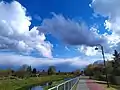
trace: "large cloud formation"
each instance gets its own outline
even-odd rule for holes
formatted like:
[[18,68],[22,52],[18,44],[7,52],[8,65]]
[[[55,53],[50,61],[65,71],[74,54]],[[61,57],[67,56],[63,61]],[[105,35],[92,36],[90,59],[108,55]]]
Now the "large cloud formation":
[[1,56],[0,61],[0,65],[2,65],[15,66],[13,65],[19,66],[25,64],[35,66],[47,66],[54,65],[65,64],[69,66],[79,67],[89,65],[87,64],[94,63],[86,58],[86,60],[82,61],[84,60],[80,58],[82,57],[65,58],[51,58],[53,59],[45,58],[37,58],[30,56],[17,55],[13,53],[0,53],[0,58]]
[[[103,44],[106,54],[110,54],[113,53],[113,52],[115,49],[120,50],[120,0],[92,0],[92,4],[91,2],[90,7],[94,10],[94,14],[92,15],[97,15],[97,18],[102,17],[106,20],[103,23],[106,30],[112,33],[112,34],[105,33],[101,36],[104,36],[104,39],[105,37],[107,42]],[[77,48],[82,52],[83,52],[88,56],[93,56],[97,54],[98,52],[97,53],[94,49],[94,47],[91,47],[84,46]]]
[[57,15],[54,13],[53,12],[53,17],[49,19],[49,18],[43,20],[43,21],[40,27],[38,28],[40,32],[42,32],[47,33],[45,32],[52,34],[52,35],[60,40],[61,40],[65,43],[72,45],[82,45],[93,46],[95,45],[104,43],[105,40],[98,35],[93,32],[94,31],[89,30],[89,29],[85,23],[83,22],[77,22],[68,18],[66,18],[62,15]]
[[0,13],[1,11],[0,16],[0,49],[4,49],[15,50],[22,52],[24,52],[28,53],[35,50],[36,51],[37,51],[42,55],[45,57],[50,57],[50,58],[52,57],[52,53],[51,50],[52,46],[49,42],[45,41],[46,38],[44,34],[43,33],[39,33],[39,31],[35,29],[37,29],[37,27],[35,27],[30,30],[29,27],[31,24],[31,17],[27,16],[26,13],[26,8],[22,6],[19,2],[15,1],[14,1],[10,3],[8,3],[3,1],[1,2],[0,3]]
[[[26,8],[22,6],[19,2],[15,1],[8,3],[4,2],[0,2],[0,12],[0,49],[7,49],[15,51],[30,53],[32,51],[38,51],[42,56],[51,58],[52,54],[51,50],[52,48],[52,44],[46,40],[45,34],[48,33],[52,34],[55,37],[67,44],[74,45],[84,45],[79,48],[81,52],[82,52],[88,56],[84,57],[77,57],[65,59],[63,58],[54,58],[50,59],[46,58],[37,58],[30,56],[24,56],[8,54],[1,54],[0,52],[0,64],[9,64],[13,65],[13,64],[17,65],[21,65],[26,64],[37,66],[42,65],[53,65],[66,63],[72,66],[88,65],[90,63],[94,62],[94,60],[100,60],[101,58],[101,53],[97,56],[94,55],[98,52],[94,51],[94,47],[85,47],[88,46],[93,46],[97,44],[103,44],[105,48],[105,49],[109,50],[112,47],[117,47],[117,49],[120,43],[120,39],[119,34],[120,34],[119,30],[120,26],[120,18],[119,5],[120,1],[118,0],[114,0],[114,2],[110,0],[93,0],[92,4],[91,2],[91,7],[93,8],[95,13],[100,15],[104,17],[108,17],[108,19],[106,19],[104,24],[106,29],[112,31],[112,34],[110,35],[106,33],[103,35],[98,34],[95,28],[88,28],[88,26],[83,22],[77,22],[71,19],[67,18],[66,18],[62,15],[57,15],[53,13],[53,17],[44,19],[40,26],[38,27],[33,27],[30,31],[29,27],[31,24],[32,17],[26,15]],[[110,54],[106,55],[110,57]],[[87,49],[85,51],[84,47],[85,48]],[[110,7],[113,6],[115,7]],[[106,41],[107,38],[107,43]],[[89,56],[91,57],[86,57]],[[90,62],[88,61],[91,60]]]
[[105,34],[103,35],[107,38],[109,46],[110,46],[110,48],[116,49],[120,50],[120,46],[119,48],[120,42],[120,0],[93,0],[90,6],[93,8],[95,14],[96,13],[98,15],[102,16],[106,18],[107,18],[104,23],[105,27],[105,29],[112,32],[112,33],[111,35],[107,34]]

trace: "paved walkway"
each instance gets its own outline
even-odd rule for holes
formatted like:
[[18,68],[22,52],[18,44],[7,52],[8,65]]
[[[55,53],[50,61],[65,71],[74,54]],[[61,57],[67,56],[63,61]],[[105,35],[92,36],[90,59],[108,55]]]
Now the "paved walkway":
[[105,90],[103,86],[99,84],[98,84],[94,82],[96,81],[92,80],[87,79],[89,80],[81,79],[78,84],[77,87],[77,89],[75,90]]
[[80,80],[77,86],[77,90],[89,90],[88,86],[87,88],[86,80]]

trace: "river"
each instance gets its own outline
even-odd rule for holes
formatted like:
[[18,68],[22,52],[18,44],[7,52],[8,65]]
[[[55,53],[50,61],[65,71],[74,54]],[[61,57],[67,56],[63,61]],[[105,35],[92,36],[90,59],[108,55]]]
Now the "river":
[[29,89],[30,90],[44,90],[42,86],[36,86]]
[[[40,86],[40,85],[29,88],[28,90],[44,90],[44,88],[43,87],[48,85],[48,83],[44,83],[46,84]],[[72,78],[65,78],[64,81],[71,79]]]

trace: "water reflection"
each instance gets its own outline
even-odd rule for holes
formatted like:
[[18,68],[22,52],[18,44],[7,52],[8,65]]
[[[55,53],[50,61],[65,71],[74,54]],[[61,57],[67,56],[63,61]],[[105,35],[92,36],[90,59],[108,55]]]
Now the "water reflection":
[[44,90],[44,87],[49,85],[47,84],[49,83],[43,83],[43,84],[36,86],[31,87],[27,90]]
[[64,81],[66,81],[71,79],[73,78],[65,78]]
[[44,90],[42,86],[36,86],[29,89],[30,90]]

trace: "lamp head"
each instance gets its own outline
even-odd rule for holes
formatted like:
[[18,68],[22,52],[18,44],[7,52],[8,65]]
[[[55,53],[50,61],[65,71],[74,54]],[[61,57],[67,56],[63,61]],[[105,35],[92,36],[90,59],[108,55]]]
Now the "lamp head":
[[98,47],[96,47],[95,50],[98,50]]

